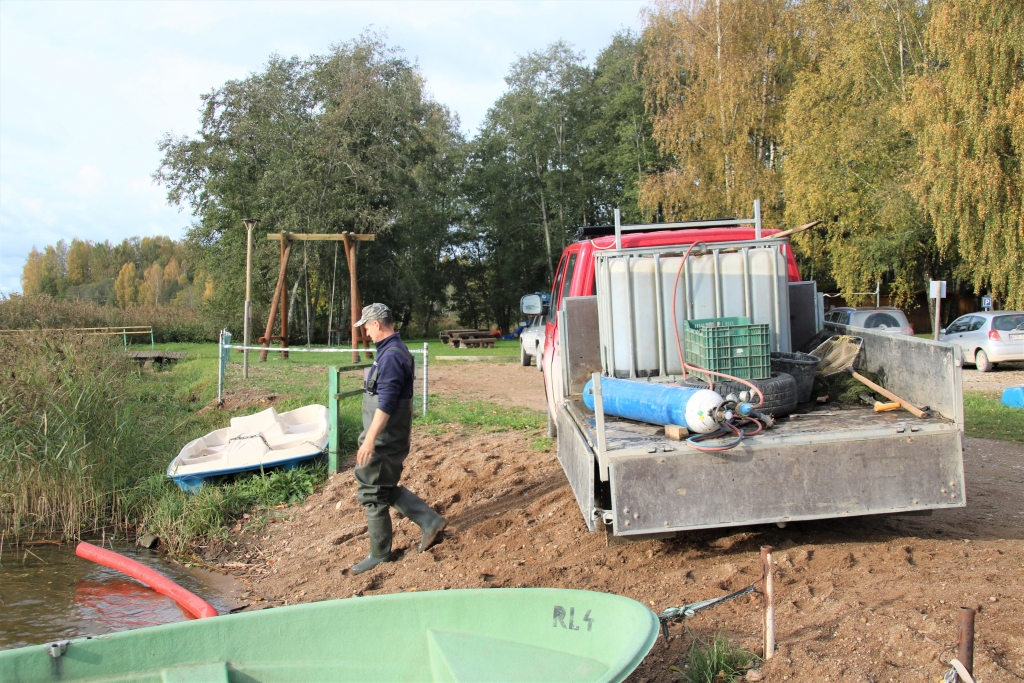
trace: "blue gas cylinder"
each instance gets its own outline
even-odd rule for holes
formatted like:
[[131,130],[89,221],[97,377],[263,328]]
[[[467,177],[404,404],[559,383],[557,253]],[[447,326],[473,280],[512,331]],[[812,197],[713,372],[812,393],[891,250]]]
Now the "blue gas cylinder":
[[[601,384],[604,412],[610,415],[652,424],[663,425],[673,424],[686,426],[692,433],[711,433],[719,428],[711,413],[724,401],[720,394],[713,391],[670,384],[602,377]],[[595,403],[592,379],[586,385],[583,392],[584,403],[593,411]]]

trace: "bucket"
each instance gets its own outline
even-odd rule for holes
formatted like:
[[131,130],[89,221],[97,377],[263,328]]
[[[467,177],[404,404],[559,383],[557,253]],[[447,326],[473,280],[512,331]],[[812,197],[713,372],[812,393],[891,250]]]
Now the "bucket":
[[810,402],[815,374],[821,358],[805,353],[771,352],[770,357],[771,370],[789,374],[795,378],[797,385],[798,403]]

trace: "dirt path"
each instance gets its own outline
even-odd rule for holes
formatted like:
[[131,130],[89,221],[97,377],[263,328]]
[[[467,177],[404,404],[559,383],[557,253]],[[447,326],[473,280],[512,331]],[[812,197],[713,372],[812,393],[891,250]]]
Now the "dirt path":
[[986,373],[981,373],[973,366],[964,366],[963,371],[964,391],[982,391],[998,395],[1006,387],[1024,385],[1024,362],[1016,362],[1014,363],[1001,363],[991,371]]
[[504,405],[517,405],[543,411],[546,404],[541,374],[535,365],[527,367],[520,365],[517,355],[515,362],[503,361],[439,361],[430,365],[430,392],[451,395],[467,400],[485,400]]
[[[239,545],[218,559],[233,561],[250,588],[249,600],[279,604],[415,590],[497,586],[556,586],[615,592],[641,601],[657,610],[734,591],[758,579],[758,548],[765,543],[776,547],[778,655],[762,667],[767,681],[934,681],[944,674],[954,639],[958,606],[978,606],[975,672],[983,683],[1024,680],[1024,453],[1020,445],[969,438],[965,456],[969,507],[925,516],[895,516],[716,530],[685,534],[672,539],[608,546],[603,533],[588,533],[559,465],[539,433],[433,429],[416,433],[404,483],[429,501],[452,522],[442,542],[423,554],[415,551],[419,529],[395,513],[398,560],[360,576],[350,576],[346,569],[367,554],[366,525],[355,499],[351,469],[340,472],[302,506],[278,511],[279,519],[257,530],[255,523],[234,536]],[[479,379],[502,379],[511,403],[536,392],[539,373],[519,366],[475,364],[445,371],[437,385],[465,397]],[[703,639],[726,627],[737,642],[756,651],[760,642],[760,610],[753,596],[698,615],[686,625]],[[630,681],[672,681],[669,665],[677,664],[692,642],[674,625],[670,642],[659,641]]]

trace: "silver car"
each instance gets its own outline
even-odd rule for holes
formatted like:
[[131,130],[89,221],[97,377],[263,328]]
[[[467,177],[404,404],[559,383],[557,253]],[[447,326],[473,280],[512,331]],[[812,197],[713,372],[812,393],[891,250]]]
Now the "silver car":
[[889,332],[910,335],[914,335],[913,328],[902,311],[893,307],[859,308],[846,307],[837,307],[825,314],[825,321],[857,328],[871,329],[875,331]]
[[939,340],[954,343],[962,348],[965,363],[974,363],[979,371],[987,372],[993,369],[997,362],[1024,361],[1024,312],[1016,311],[987,311],[973,313],[959,317],[947,328],[940,330]]
[[545,327],[545,316],[541,315],[534,315],[529,318],[529,324],[520,332],[521,356],[521,364],[524,366],[530,366],[532,359],[536,359],[536,364],[539,370],[541,366],[540,360],[543,349],[543,343]]

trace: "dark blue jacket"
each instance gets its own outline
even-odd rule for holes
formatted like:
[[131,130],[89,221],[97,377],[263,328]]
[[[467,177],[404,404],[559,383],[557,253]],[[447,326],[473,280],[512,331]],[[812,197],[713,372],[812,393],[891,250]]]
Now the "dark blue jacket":
[[[413,398],[414,368],[413,358],[397,332],[376,344],[377,355],[373,365],[377,368],[377,377],[375,386],[368,386],[367,391],[378,396],[378,409],[390,416],[394,413],[400,400]],[[372,367],[369,374],[373,375]]]

